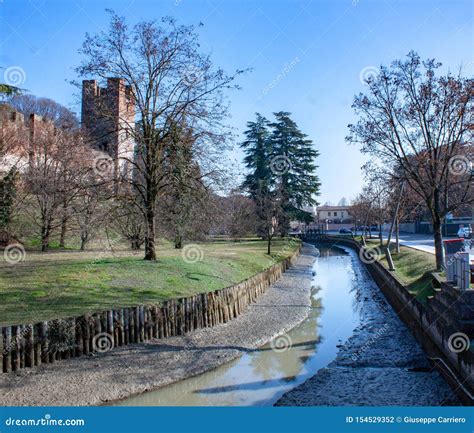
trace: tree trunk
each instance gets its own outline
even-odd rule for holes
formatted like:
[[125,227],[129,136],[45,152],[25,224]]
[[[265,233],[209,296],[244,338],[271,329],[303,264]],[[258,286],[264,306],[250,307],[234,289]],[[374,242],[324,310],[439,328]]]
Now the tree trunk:
[[396,253],[399,254],[400,252],[400,247],[399,230],[399,219],[397,215],[395,222],[395,228],[396,246]]
[[83,251],[84,251],[87,243],[87,237],[83,236],[81,236],[81,241],[80,250]]
[[435,249],[436,262],[436,266],[438,270],[443,270],[445,265],[443,245],[442,226],[442,220],[443,216],[440,211],[441,207],[440,194],[438,190],[435,190],[434,197],[433,207],[431,210],[433,229]]
[[271,253],[271,237],[269,233],[267,241],[267,254],[270,255]]
[[8,245],[10,239],[10,235],[8,230],[6,229],[0,229],[0,244],[4,245]]
[[67,219],[68,221],[67,214],[67,207],[65,204],[63,207],[63,214],[61,224],[61,231],[60,236],[59,247],[64,248],[65,246],[65,239],[67,231]]
[[155,215],[154,206],[150,206],[146,213],[146,227],[147,229],[145,237],[145,255],[144,260],[156,261],[155,238]]
[[379,225],[379,238],[380,246],[383,246],[383,242],[382,227],[383,224],[381,222]]
[[445,261],[444,258],[443,244],[442,229],[442,223],[440,217],[433,217],[433,224],[434,242],[435,246],[436,266],[438,270],[443,270]]
[[61,227],[61,231],[60,236],[59,247],[64,248],[65,246],[65,240],[67,228],[67,218],[65,217],[62,218]]
[[182,247],[182,236],[180,235],[176,235],[175,238],[174,243],[175,249],[181,249]]
[[49,246],[50,228],[49,226],[43,226],[41,230],[41,243],[42,241],[41,250],[42,252],[46,252],[47,251]]

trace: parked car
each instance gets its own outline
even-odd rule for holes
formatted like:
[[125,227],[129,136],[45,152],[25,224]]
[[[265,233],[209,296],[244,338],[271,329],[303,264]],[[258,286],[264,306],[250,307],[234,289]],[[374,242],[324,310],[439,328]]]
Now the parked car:
[[459,238],[470,239],[472,236],[472,230],[470,226],[466,226],[468,227],[460,227],[457,233],[457,235]]
[[351,234],[352,236],[352,231],[349,229],[345,228],[341,228],[339,231],[340,234]]

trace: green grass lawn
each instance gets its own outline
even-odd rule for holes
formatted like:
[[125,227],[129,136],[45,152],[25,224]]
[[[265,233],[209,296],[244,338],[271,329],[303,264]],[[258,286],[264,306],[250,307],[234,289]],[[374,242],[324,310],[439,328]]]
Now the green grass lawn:
[[[436,263],[434,254],[432,254],[407,247],[401,245],[399,255],[395,251],[395,245],[391,243],[391,249],[392,257],[396,270],[393,272],[404,285],[407,286],[409,291],[414,294],[419,300],[424,301],[429,296],[434,295],[434,290],[432,284],[432,277],[431,273],[436,270]],[[378,259],[384,266],[388,268],[388,263],[384,253]],[[373,240],[367,240],[367,246],[379,246],[379,241]]]
[[0,265],[0,325],[28,323],[80,315],[85,313],[141,304],[153,303],[219,289],[244,280],[292,254],[298,246],[297,242],[280,239],[273,241],[273,256],[266,255],[266,243],[262,241],[222,242],[198,244],[198,255],[202,259],[196,262],[188,262],[183,259],[182,250],[177,250],[167,243],[160,243],[157,252],[158,262],[147,262],[142,259],[143,251],[133,254],[129,251],[123,250],[113,252],[101,250],[83,252],[73,251],[54,251],[46,253],[27,251],[25,261],[13,265],[5,262],[2,253]]

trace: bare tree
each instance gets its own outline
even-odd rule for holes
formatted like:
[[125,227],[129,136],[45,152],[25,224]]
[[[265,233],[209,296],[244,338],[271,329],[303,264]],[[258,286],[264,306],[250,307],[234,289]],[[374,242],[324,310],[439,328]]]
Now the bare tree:
[[343,197],[339,200],[338,205],[339,206],[347,206],[351,203],[344,197]]
[[146,230],[145,225],[145,220],[141,211],[133,203],[133,201],[127,202],[122,200],[112,214],[113,220],[113,225],[117,228],[119,232],[130,244],[132,250],[139,250],[145,241],[145,234]]
[[31,114],[37,114],[48,120],[52,121],[57,128],[63,128],[70,129],[79,127],[79,122],[75,114],[66,107],[51,99],[28,94],[13,95],[8,101],[9,105],[16,110],[21,113],[27,118]]
[[3,104],[0,108],[0,242],[4,243],[8,243],[11,237],[11,225],[16,205],[18,201],[17,193],[19,180],[19,174],[27,161],[29,134],[22,118],[17,118],[17,116],[10,107]]
[[255,204],[251,199],[234,191],[227,199],[228,205],[228,212],[229,220],[228,231],[231,236],[235,238],[253,235],[257,232],[257,218]]
[[[217,153],[224,151],[226,134],[222,121],[226,118],[227,110],[223,90],[236,87],[233,83],[240,71],[228,76],[220,69],[214,68],[209,57],[200,53],[196,33],[192,27],[177,26],[173,19],[165,18],[159,23],[152,21],[141,22],[132,27],[128,26],[124,19],[112,13],[109,30],[93,36],[87,35],[81,51],[85,59],[77,71],[81,77],[121,77],[129,87],[136,109],[136,125],[131,125],[126,118],[119,120],[120,127],[133,138],[136,144],[135,157],[122,156],[133,169],[134,175],[127,178],[136,194],[136,204],[143,214],[146,223],[145,246],[145,260],[156,260],[155,243],[155,227],[156,207],[167,183],[164,178],[166,171],[162,169],[165,163],[166,150],[170,142],[168,138],[174,126],[185,121],[196,136],[195,146],[204,149],[198,156],[206,156],[209,161],[215,161]],[[204,161],[199,161],[202,170],[205,165]],[[101,116],[107,116],[107,112],[101,112]],[[209,171],[204,168],[204,175]]]
[[51,127],[45,127],[35,133],[35,137],[31,140],[30,144],[28,165],[24,177],[25,189],[36,205],[29,210],[33,221],[40,231],[42,251],[46,251],[49,246],[51,234],[62,224],[62,207],[65,202],[70,203],[83,188],[83,179],[92,171],[92,164],[90,160],[90,149],[85,145],[79,132],[70,133]]
[[236,239],[246,236],[255,236],[257,233],[258,218],[256,212],[255,202],[237,189],[235,189],[225,196],[217,196],[211,197],[210,204],[213,216],[210,231],[214,234],[224,235]]
[[[55,127],[71,131],[79,127],[79,123],[75,114],[66,107],[51,99],[28,94],[18,94],[12,96],[8,101],[8,105],[28,119],[31,114],[39,115],[45,120],[51,121]],[[62,206],[62,215],[60,240],[59,243],[60,247],[64,247],[67,230],[67,224],[70,217],[70,209],[66,201]]]
[[106,204],[108,197],[107,189],[104,190],[102,185],[92,176],[86,176],[78,186],[79,190],[71,202],[70,207],[72,211],[73,219],[79,228],[80,244],[80,251],[85,250],[87,245],[98,231],[104,227],[104,222],[106,219],[108,208]]
[[442,221],[446,214],[465,204],[474,203],[472,187],[473,116],[474,80],[457,75],[436,76],[436,70],[441,65],[433,60],[421,61],[417,53],[411,52],[405,61],[395,61],[390,68],[381,67],[378,75],[367,80],[368,92],[355,97],[353,106],[360,119],[357,123],[349,126],[350,134],[347,138],[349,142],[362,144],[362,151],[381,161],[389,173],[396,173],[398,180],[404,180],[425,204],[430,214],[433,227],[437,268],[441,269],[444,264],[442,241]]

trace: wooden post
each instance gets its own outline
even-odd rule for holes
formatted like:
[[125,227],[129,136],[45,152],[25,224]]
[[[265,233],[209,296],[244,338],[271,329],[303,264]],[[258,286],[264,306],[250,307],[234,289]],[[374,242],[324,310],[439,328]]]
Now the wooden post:
[[75,342],[74,355],[72,356],[82,356],[84,352],[84,334],[85,322],[85,318],[86,317],[82,316],[76,320],[75,329]]
[[124,335],[124,340],[127,345],[131,343],[131,339],[130,320],[130,312],[128,307],[124,309]]
[[84,351],[85,355],[89,355],[91,352],[91,343],[92,319],[90,315],[85,315],[84,318],[85,322],[83,339],[84,343]]
[[113,310],[111,310],[104,314],[106,315],[107,332],[114,343],[114,347],[116,343],[114,337],[114,314]]
[[140,340],[141,342],[145,341],[145,310],[144,306],[140,306],[138,310],[139,312],[140,333]]
[[133,342],[140,342],[140,314],[139,307],[135,307],[133,311],[134,329],[135,337],[135,341]]
[[20,360],[21,354],[20,356],[19,337],[19,333],[18,326],[12,326],[12,371],[16,371],[20,369]]
[[123,308],[119,310],[119,327],[120,325],[119,332],[119,345],[121,346],[125,345],[125,336],[124,317],[124,310]]
[[32,367],[35,365],[35,361],[34,338],[34,328],[32,324],[28,324],[27,326],[26,339],[25,337],[26,342],[25,361],[25,366],[28,367]]
[[3,356],[3,371],[8,373],[12,371],[12,340],[11,342],[12,336],[12,331],[11,326],[3,327],[2,331],[4,343]]
[[48,323],[49,322],[45,321],[41,323],[41,332],[40,336],[41,340],[41,362],[44,363],[49,363],[49,344],[48,337],[49,339],[48,330]]
[[158,313],[159,309],[156,305],[152,307],[152,314],[153,328],[152,330],[153,334],[153,338],[159,338],[159,317]]
[[129,320],[130,344],[135,343],[136,343],[136,339],[135,320],[135,312],[134,308],[130,307],[129,310]]

